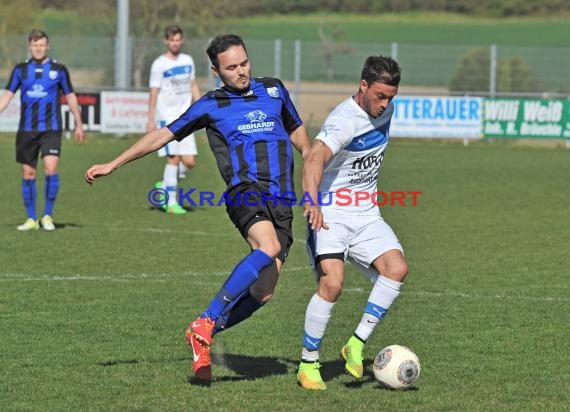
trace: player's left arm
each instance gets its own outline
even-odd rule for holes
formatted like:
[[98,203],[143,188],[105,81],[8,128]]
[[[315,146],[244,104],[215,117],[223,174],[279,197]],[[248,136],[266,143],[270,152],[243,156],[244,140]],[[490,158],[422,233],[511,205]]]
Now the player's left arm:
[[311,147],[310,142],[306,128],[304,125],[300,125],[297,129],[290,133],[290,138],[292,143],[302,156],[303,160],[305,161],[309,153]]
[[74,117],[75,121],[75,137],[77,142],[81,144],[84,140],[84,130],[79,107],[77,96],[73,92],[66,95],[66,98],[70,109]]
[[197,101],[202,95],[202,94],[199,87],[195,81],[193,79],[191,87],[192,101],[193,102]]
[[78,143],[83,143],[84,137],[84,131],[78,101],[72,85],[68,70],[64,65],[61,65],[61,69],[59,72],[59,83],[62,90],[65,95],[70,109],[74,117],[75,123],[75,138]]
[[300,152],[305,161],[311,146],[307,131],[291,99],[288,91],[280,80],[276,79],[278,89],[280,90],[279,95],[282,101],[282,108],[281,115],[284,127],[288,132],[291,140],[296,149]]

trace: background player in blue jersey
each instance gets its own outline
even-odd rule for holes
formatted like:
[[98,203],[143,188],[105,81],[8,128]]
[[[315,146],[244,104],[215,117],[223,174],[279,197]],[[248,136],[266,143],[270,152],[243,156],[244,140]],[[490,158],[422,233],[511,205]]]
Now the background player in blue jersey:
[[[381,56],[371,56],[365,61],[357,93],[338,105],[328,116],[311,149],[303,168],[303,188],[308,191],[313,199],[317,198],[317,192],[330,194],[332,198],[321,206],[305,203],[305,214],[309,219],[307,249],[311,264],[317,274],[317,290],[308,304],[305,319],[302,354],[297,379],[300,385],[307,389],[327,389],[320,374],[319,351],[334,306],[341,293],[344,280],[344,261],[348,260],[365,274],[374,284],[367,300],[362,318],[353,335],[341,349],[341,355],[346,360],[345,369],[358,380],[363,376],[363,354],[364,344],[397,297],[408,269],[401,244],[388,224],[384,221],[374,200],[378,179],[389,140],[389,130],[394,108],[392,101],[397,93],[400,80],[400,67],[392,58]],[[345,194],[352,194],[350,202],[339,202],[336,194],[341,188]],[[368,193],[368,200],[363,202],[359,194]]]
[[0,113],[8,106],[16,91],[20,89],[21,112],[19,126],[16,139],[16,159],[22,166],[22,194],[28,218],[23,224],[16,228],[21,231],[34,230],[39,228],[36,212],[36,180],[38,155],[40,151],[43,159],[45,178],[44,190],[45,196],[45,207],[41,223],[44,230],[54,230],[55,226],[52,218],[53,208],[59,188],[58,164],[61,148],[62,123],[60,97],[60,90],[65,95],[70,109],[75,119],[75,138],[81,144],[84,138],[83,126],[77,99],[73,89],[67,69],[64,65],[48,57],[49,41],[47,34],[43,31],[33,29],[28,36],[29,50],[32,58],[15,66],[12,72],[4,93],[0,98]]
[[293,183],[293,161],[292,144],[305,157],[310,148],[307,132],[282,82],[274,78],[251,78],[251,67],[245,45],[239,35],[220,35],[212,40],[207,49],[214,73],[220,77],[223,87],[207,93],[189,107],[187,111],[166,127],[148,133],[130,148],[109,163],[92,166],[86,173],[86,181],[92,184],[97,177],[108,175],[124,164],[157,150],[174,139],[179,140],[199,129],[205,129],[220,172],[227,185],[227,213],[253,251],[238,263],[206,310],[191,323],[186,333],[186,338],[193,351],[193,368],[198,380],[211,382],[211,364],[209,350],[214,334],[244,320],[271,298],[280,271],[293,240],[291,227],[293,215],[291,204],[295,198]]

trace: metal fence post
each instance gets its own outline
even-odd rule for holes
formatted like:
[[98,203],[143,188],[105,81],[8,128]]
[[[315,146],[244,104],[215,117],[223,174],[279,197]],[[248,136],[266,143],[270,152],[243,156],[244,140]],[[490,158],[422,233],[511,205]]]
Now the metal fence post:
[[490,64],[489,91],[490,97],[495,97],[496,92],[497,74],[497,46],[493,44],[490,48]]
[[130,70],[128,54],[129,50],[129,0],[118,0],[117,5],[117,30],[115,52],[115,88],[125,90],[128,86],[127,81]]
[[395,43],[395,42],[391,44],[391,56],[396,62],[398,59],[398,43]]
[[281,64],[282,58],[281,60],[282,52],[282,43],[280,39],[275,39],[274,48],[274,77],[279,78],[281,78]]
[[298,105],[299,101],[299,96],[301,85],[301,40],[296,40],[294,44],[294,80],[295,84],[294,89],[293,102],[297,108],[297,110],[299,109]]

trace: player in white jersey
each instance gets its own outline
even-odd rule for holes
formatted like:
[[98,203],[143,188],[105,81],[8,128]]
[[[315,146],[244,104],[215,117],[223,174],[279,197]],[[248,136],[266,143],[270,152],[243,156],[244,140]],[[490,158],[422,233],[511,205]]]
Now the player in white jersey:
[[[149,112],[147,127],[148,132],[165,126],[176,119],[187,110],[191,103],[199,98],[201,93],[195,81],[195,65],[193,59],[190,55],[181,52],[183,41],[183,31],[178,25],[172,25],[165,29],[165,43],[167,51],[153,62],[151,68],[149,85],[150,89]],[[168,201],[163,208],[170,214],[185,214],[186,210],[178,204],[176,195],[178,183],[179,173],[184,174],[186,169],[195,167],[197,151],[195,137],[191,134],[180,142],[172,141],[158,151],[159,156],[167,158],[162,180],[154,186],[164,188],[168,193]]]
[[317,290],[310,301],[306,311],[301,361],[297,375],[298,384],[307,389],[327,389],[320,374],[319,349],[334,306],[341,293],[344,279],[344,264],[347,259],[361,270],[374,283],[361,320],[354,334],[341,350],[346,370],[359,380],[363,375],[363,354],[364,344],[396,298],[408,270],[402,247],[389,225],[382,219],[378,207],[371,200],[377,190],[377,183],[389,137],[389,128],[394,108],[392,100],[397,93],[400,80],[400,66],[391,57],[369,56],[365,62],[357,93],[340,104],[328,116],[312,147],[303,169],[303,188],[311,197],[304,205],[304,214],[309,220],[307,248],[310,261],[317,275]]

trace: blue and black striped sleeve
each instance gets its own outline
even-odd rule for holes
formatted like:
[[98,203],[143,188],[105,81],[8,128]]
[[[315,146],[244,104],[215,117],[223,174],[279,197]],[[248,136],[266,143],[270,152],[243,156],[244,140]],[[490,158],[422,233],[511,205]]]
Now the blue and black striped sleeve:
[[280,90],[279,94],[283,102],[282,112],[281,113],[283,124],[288,133],[290,134],[303,124],[303,123],[291,99],[288,91],[284,85],[281,80],[277,79],[277,83]]
[[176,140],[180,141],[194,132],[206,127],[212,123],[212,117],[208,114],[209,102],[209,94],[206,94],[189,106],[189,108],[177,119],[166,126],[175,136]]
[[73,93],[74,91],[67,68],[63,65],[62,64],[59,71],[60,75],[60,82],[61,88],[64,94],[66,95],[70,93]]
[[18,64],[13,69],[8,82],[5,88],[13,93],[14,93],[18,90],[21,85],[22,73],[22,65]]

